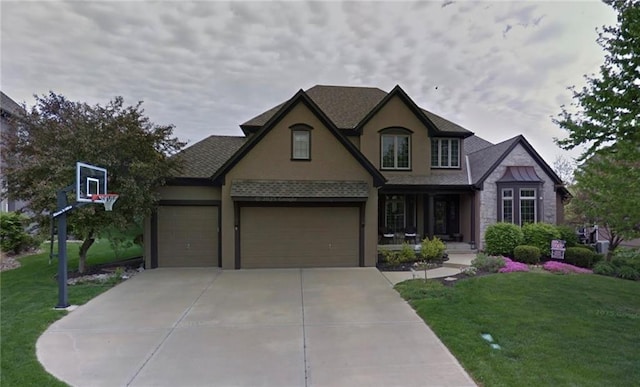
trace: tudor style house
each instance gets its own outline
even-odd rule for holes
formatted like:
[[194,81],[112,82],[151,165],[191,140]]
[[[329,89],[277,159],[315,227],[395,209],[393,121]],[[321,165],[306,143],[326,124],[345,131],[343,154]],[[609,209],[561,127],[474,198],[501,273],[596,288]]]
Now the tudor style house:
[[145,261],[148,268],[179,266],[218,266],[225,269],[333,266],[375,266],[378,244],[404,240],[405,233],[416,234],[418,239],[437,236],[445,240],[462,241],[481,249],[485,227],[499,221],[516,223],[541,222],[557,223],[563,221],[563,202],[569,195],[558,177],[521,134],[494,145],[462,127],[420,107],[398,86],[388,93],[376,88],[329,86],[315,86],[240,125],[245,137],[211,136],[185,149],[178,156],[185,162],[182,172],[161,189],[159,206],[145,226]]

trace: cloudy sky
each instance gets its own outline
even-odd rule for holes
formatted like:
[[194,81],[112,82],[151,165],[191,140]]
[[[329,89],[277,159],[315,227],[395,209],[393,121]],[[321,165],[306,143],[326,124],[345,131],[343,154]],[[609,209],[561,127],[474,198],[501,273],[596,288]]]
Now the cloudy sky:
[[239,124],[293,96],[297,90],[310,88],[314,84],[372,86],[388,91],[398,83],[418,105],[452,120],[494,143],[522,133],[550,164],[562,152],[552,140],[565,134],[550,121],[571,98],[567,86],[584,84],[583,75],[597,72],[604,54],[596,42],[596,27],[615,24],[615,12],[598,1],[548,2],[522,1],[341,2],[85,1],[1,1],[1,89],[17,102],[33,105],[33,94],[43,95],[50,90],[74,100],[104,104],[119,94],[130,105],[142,100],[147,114],[157,124],[175,124],[177,136],[192,143],[212,134],[241,135]]

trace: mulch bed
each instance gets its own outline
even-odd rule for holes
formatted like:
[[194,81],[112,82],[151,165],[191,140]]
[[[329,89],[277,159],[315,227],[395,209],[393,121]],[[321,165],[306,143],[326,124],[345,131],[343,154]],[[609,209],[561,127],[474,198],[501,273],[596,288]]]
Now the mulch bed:
[[86,267],[84,273],[79,273],[77,270],[69,271],[67,275],[69,279],[86,276],[101,274],[109,274],[115,272],[116,268],[121,268],[125,271],[129,271],[138,269],[144,262],[143,257],[137,257],[129,259],[113,262],[97,265],[93,265]]

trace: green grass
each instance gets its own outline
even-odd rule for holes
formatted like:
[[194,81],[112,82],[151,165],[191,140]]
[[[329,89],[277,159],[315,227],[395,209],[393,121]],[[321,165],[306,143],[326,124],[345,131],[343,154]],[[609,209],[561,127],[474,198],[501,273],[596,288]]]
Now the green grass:
[[[478,383],[488,386],[625,386],[638,385],[640,376],[640,283],[595,275],[543,275],[535,273],[511,273],[472,278],[458,282],[454,287],[445,287],[438,282],[408,281],[399,284],[395,287],[411,304]],[[480,335],[490,333],[503,350],[492,349]]]
[[[0,293],[1,297],[0,322],[0,386],[48,386],[65,385],[46,372],[37,360],[35,346],[38,338],[50,324],[64,316],[68,312],[52,310],[57,303],[57,283],[55,277],[57,270],[57,260],[48,263],[48,245],[43,245],[44,253],[22,258],[20,268],[0,273]],[[113,286],[115,282],[101,284],[86,284],[69,286],[68,291],[69,303],[77,305],[82,304]],[[116,261],[116,255],[107,240],[99,240],[90,248],[87,265]],[[79,244],[68,243],[69,262],[68,267],[70,271],[77,269]],[[118,251],[119,259],[141,255],[141,248],[136,245],[130,248]]]

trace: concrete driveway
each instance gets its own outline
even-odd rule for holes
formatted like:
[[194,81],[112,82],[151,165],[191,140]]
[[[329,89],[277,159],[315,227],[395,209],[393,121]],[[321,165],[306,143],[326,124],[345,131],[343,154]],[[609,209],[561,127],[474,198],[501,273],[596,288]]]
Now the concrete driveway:
[[447,349],[375,268],[354,268],[350,269],[290,269],[223,271],[215,269],[158,269],[146,271],[106,292],[54,323],[37,341],[37,356],[47,371],[69,384],[79,386],[440,386],[466,386],[475,384]]

